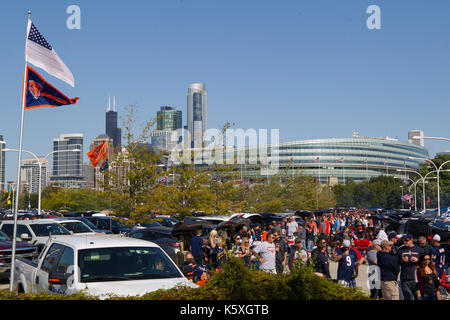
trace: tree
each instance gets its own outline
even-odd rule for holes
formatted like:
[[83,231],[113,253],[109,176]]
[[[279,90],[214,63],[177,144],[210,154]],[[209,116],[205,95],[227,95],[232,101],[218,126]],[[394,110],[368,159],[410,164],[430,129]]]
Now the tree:
[[138,131],[137,126],[137,111],[135,106],[132,105],[126,108],[127,113],[123,123],[125,134],[125,144],[122,148],[121,152],[116,151],[110,162],[110,168],[104,171],[104,177],[101,186],[110,200],[111,206],[116,215],[129,219],[130,223],[134,223],[147,222],[144,214],[150,208],[156,206],[154,194],[158,194],[160,186],[159,181],[163,174],[158,166],[163,155],[156,152],[151,148],[147,142],[150,136],[151,129],[155,125],[156,119],[146,120]]
[[159,212],[171,214],[179,214],[180,218],[190,215],[195,212],[207,212],[211,213],[213,210],[213,195],[209,189],[208,185],[210,177],[205,169],[198,169],[192,164],[181,163],[180,165],[172,167],[169,171],[173,178],[171,184],[160,184],[160,188],[156,195],[158,205],[157,205]]

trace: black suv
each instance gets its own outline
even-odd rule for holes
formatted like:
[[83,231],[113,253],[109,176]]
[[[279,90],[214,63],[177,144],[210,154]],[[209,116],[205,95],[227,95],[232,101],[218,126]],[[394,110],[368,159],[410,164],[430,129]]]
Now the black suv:
[[131,231],[131,227],[130,227],[125,224],[110,217],[104,216],[85,216],[84,218],[89,221],[96,226],[97,229],[106,230],[110,231],[114,234],[127,234]]
[[173,228],[156,226],[157,227],[136,228],[128,234],[129,237],[139,239],[145,240],[153,242],[161,247],[177,265],[181,265],[184,261],[180,257],[181,252],[179,243],[171,234]]

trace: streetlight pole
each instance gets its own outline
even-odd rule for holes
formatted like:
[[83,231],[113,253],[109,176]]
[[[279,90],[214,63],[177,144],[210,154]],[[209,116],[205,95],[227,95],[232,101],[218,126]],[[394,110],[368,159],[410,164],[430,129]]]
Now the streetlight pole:
[[404,209],[404,201],[403,196],[404,198],[403,186],[400,186],[400,187],[402,191],[402,198],[401,196],[402,202],[402,209]]
[[411,187],[414,186],[414,199],[415,211],[417,211],[417,195],[416,197],[417,193],[416,185],[420,180],[420,179],[415,182],[415,181],[408,177],[408,178],[412,183],[409,188],[409,192],[411,192]]
[[426,139],[437,140],[450,141],[450,139],[449,138],[441,137],[425,137],[415,136],[411,139],[416,140]]
[[[427,162],[431,163],[436,169],[437,175],[437,198],[438,214],[439,218],[441,216],[440,209],[440,188],[439,173],[440,169],[437,166],[431,159],[425,158],[408,157],[409,159],[424,160]],[[443,164],[444,165],[446,162]]]
[[[41,161],[33,152],[26,150],[22,150],[22,152],[25,152],[31,155],[35,158],[38,163],[39,168],[38,185],[38,213],[40,216],[41,212],[41,202],[42,184],[41,180],[42,176],[42,166],[44,161]],[[51,155],[55,153],[64,152],[77,152],[82,151],[79,149],[73,149],[69,150],[56,150],[49,153],[44,157],[42,158],[45,160]],[[19,152],[19,150],[15,149],[3,149],[3,151],[8,152]]]
[[398,172],[406,171],[405,172],[411,172],[416,174],[420,176],[423,182],[423,210],[424,214],[426,210],[425,191],[425,182],[424,178],[418,171],[410,170],[400,169],[395,170]]

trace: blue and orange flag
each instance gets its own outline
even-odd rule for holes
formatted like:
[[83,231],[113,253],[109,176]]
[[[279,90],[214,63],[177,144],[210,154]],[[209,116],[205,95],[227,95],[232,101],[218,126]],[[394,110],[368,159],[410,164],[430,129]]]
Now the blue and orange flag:
[[56,107],[66,105],[76,104],[80,98],[75,98],[71,99],[63,94],[58,90],[51,85],[45,80],[31,67],[27,66],[26,81],[26,98],[25,109],[30,109],[42,107]]
[[107,153],[107,141],[104,142],[104,143],[87,153],[87,155],[89,158],[94,168],[96,167],[99,162],[107,158],[108,154]]

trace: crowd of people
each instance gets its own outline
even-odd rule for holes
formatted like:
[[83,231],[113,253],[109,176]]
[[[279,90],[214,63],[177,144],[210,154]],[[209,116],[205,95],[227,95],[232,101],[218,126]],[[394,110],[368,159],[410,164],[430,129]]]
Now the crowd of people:
[[[316,217],[313,215],[305,217],[299,224],[293,215],[264,225],[244,226],[231,237],[224,231],[211,230],[209,237],[201,237],[200,229],[190,241],[190,249],[185,264],[191,266],[193,281],[206,281],[209,270],[219,270],[225,261],[228,252],[242,260],[247,267],[261,270],[271,273],[281,273],[290,272],[298,261],[312,266],[316,274],[348,287],[355,287],[360,267],[363,263],[367,263],[370,292],[371,298],[389,300],[440,299],[440,287],[449,271],[449,256],[450,242],[441,246],[439,235],[434,235],[429,242],[427,238],[420,236],[415,246],[412,235],[406,235],[400,238],[395,232],[386,232],[379,221],[371,219],[369,212],[356,210],[337,213],[331,213]],[[329,264],[331,260],[338,264],[336,278],[332,280]]]

